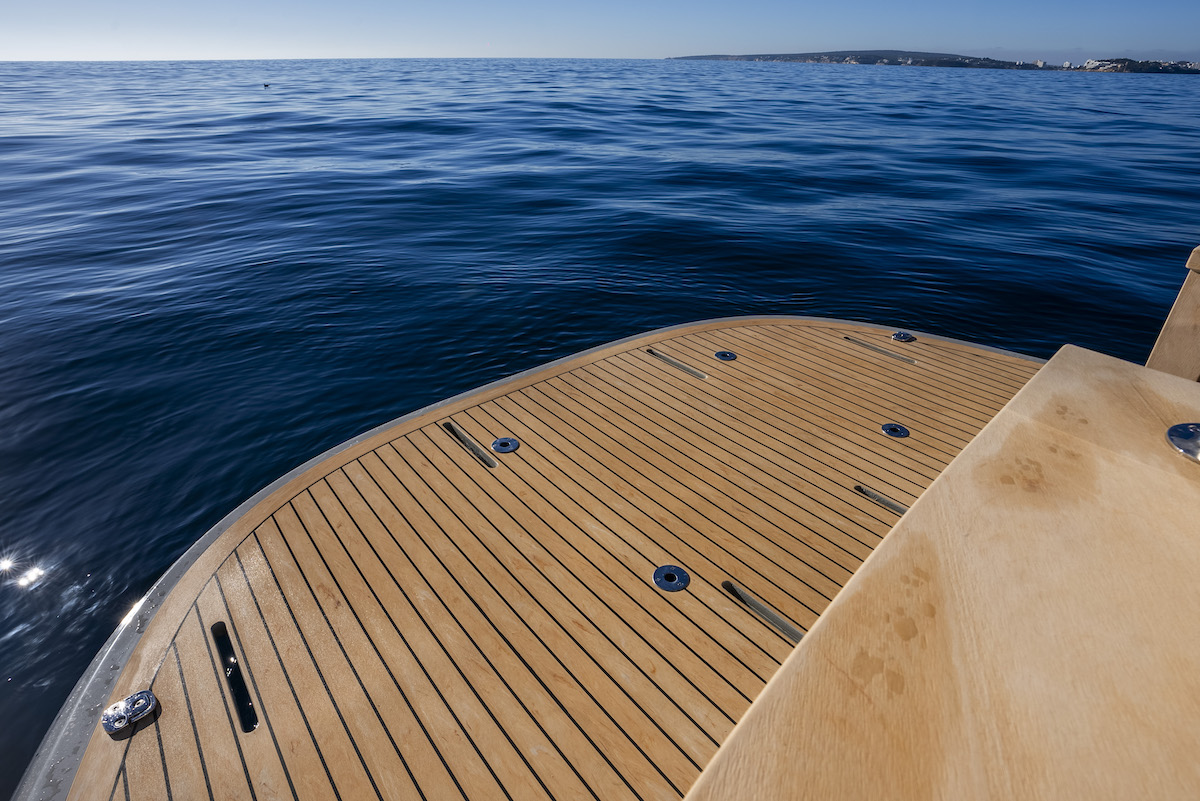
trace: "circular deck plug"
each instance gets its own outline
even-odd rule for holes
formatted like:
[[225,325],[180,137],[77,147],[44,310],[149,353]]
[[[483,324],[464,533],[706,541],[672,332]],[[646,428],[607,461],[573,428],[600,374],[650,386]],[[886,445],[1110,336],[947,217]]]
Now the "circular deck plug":
[[676,592],[684,589],[690,584],[690,576],[683,568],[673,565],[664,565],[657,568],[653,575],[654,582],[659,588],[669,592]]
[[890,336],[894,341],[901,342],[911,342],[916,340],[916,337],[911,333],[904,331],[897,331]]
[[515,451],[519,448],[520,444],[516,438],[510,437],[503,437],[495,440],[491,446],[494,451],[498,453],[510,453]]
[[728,351],[719,351],[714,354],[717,359],[724,361],[732,361],[737,359],[737,355],[735,353]]
[[899,438],[908,437],[910,434],[909,430],[904,426],[897,423],[886,423],[881,428],[882,431],[889,436]]

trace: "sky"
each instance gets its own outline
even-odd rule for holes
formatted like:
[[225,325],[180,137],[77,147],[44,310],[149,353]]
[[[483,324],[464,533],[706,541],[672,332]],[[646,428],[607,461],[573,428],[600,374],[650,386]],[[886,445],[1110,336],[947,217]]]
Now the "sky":
[[1200,59],[1200,0],[793,0],[416,0],[75,0],[0,0],[0,60],[169,60],[180,59],[480,57],[649,58],[704,54],[790,53],[850,49],[893,49],[964,54],[1014,60],[1081,61],[1087,58]]

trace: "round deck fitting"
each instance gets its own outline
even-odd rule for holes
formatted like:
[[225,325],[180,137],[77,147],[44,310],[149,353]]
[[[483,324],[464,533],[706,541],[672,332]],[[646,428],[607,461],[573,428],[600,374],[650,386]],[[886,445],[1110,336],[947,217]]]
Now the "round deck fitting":
[[1185,456],[1196,461],[1200,461],[1200,423],[1184,423],[1171,426],[1166,433],[1167,440],[1175,449]]
[[889,436],[899,438],[908,437],[910,434],[909,430],[904,426],[897,423],[886,423],[881,428],[882,431]]
[[653,575],[654,582],[660,589],[670,592],[676,592],[684,589],[690,584],[690,577],[686,571],[680,567],[673,565],[664,565],[657,568]]
[[894,341],[901,342],[911,342],[916,340],[916,337],[911,333],[904,331],[897,331],[890,336]]
[[732,361],[737,359],[737,355],[735,353],[728,351],[719,351],[714,354],[717,359],[724,361]]
[[510,437],[502,437],[495,440],[491,446],[493,451],[500,453],[510,453],[515,451],[519,448],[520,444],[516,438]]

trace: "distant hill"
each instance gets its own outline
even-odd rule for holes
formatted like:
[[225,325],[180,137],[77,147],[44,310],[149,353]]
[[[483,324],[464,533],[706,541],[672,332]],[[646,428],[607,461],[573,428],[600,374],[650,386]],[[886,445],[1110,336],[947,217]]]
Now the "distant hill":
[[1025,69],[1054,68],[1033,63],[1015,62],[951,54],[895,50],[861,50],[857,51],[832,51],[813,53],[737,55],[705,55],[676,57],[680,60],[715,60],[866,64],[1005,69]]
[[763,61],[840,64],[892,65],[938,67],[1034,70],[1061,70],[1068,69],[1080,71],[1200,74],[1200,63],[1149,61],[1138,61],[1127,59],[1090,60],[1081,65],[1052,65],[1041,62],[1017,62],[951,54],[896,50],[862,50],[788,54],[723,55],[703,55],[675,57],[679,60]]

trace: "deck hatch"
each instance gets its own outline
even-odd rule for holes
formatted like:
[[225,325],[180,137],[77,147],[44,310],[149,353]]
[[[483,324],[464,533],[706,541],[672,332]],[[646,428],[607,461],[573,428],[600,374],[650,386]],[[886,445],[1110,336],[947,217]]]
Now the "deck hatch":
[[255,709],[230,638],[224,621],[212,624],[211,633],[218,652],[221,668],[225,676],[242,731],[247,734],[258,727],[258,717]]

